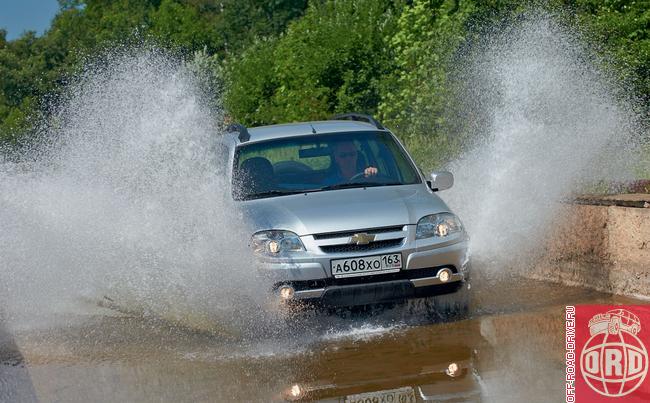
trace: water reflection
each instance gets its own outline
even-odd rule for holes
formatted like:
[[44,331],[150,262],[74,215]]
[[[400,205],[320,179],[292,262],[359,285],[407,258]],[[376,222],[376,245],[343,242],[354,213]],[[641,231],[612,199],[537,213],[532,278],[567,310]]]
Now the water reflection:
[[[476,344],[483,344],[475,338],[480,334],[477,322],[468,322],[407,329],[365,341],[351,340],[323,346],[319,353],[308,361],[294,381],[283,390],[282,397],[290,401],[307,401],[384,402],[451,401],[481,401],[481,390],[475,366]],[[450,328],[458,331],[449,332]]]
[[[470,320],[430,324],[424,314],[395,309],[352,317],[314,315],[272,335],[261,327],[257,338],[238,339],[173,326],[166,322],[101,310],[82,320],[61,319],[61,326],[47,330],[28,329],[12,335],[0,329],[0,401],[35,401],[37,396],[44,401],[87,402],[118,401],[229,402],[308,401],[312,400],[350,402],[487,401],[510,402],[556,401],[562,399],[563,359],[563,306],[567,301],[598,303],[633,302],[583,290],[519,281],[477,289],[478,312]],[[412,317],[411,323],[402,317]]]

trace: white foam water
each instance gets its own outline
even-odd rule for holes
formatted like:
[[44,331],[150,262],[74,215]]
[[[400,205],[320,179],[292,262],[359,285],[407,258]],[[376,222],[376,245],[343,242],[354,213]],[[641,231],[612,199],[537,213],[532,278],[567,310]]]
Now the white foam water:
[[481,261],[511,264],[518,258],[529,256],[539,249],[539,244],[548,233],[562,200],[577,192],[597,189],[593,186],[601,181],[622,180],[630,177],[633,170],[634,152],[640,128],[633,101],[626,97],[625,89],[600,68],[598,60],[584,45],[578,34],[559,23],[552,15],[538,11],[524,16],[521,20],[507,28],[487,36],[464,58],[461,76],[465,81],[464,127],[474,127],[475,140],[469,150],[449,167],[456,177],[454,188],[443,195],[467,226],[472,237],[471,246],[475,257]]
[[379,324],[364,323],[356,326],[350,326],[346,329],[336,329],[332,328],[322,336],[322,340],[328,341],[348,339],[355,341],[366,341],[389,334],[393,334],[404,327],[406,325],[400,324],[385,325]]
[[91,64],[67,89],[67,96],[40,132],[41,143],[10,159],[6,156],[0,167],[0,277],[2,305],[11,318],[50,317],[54,314],[82,309],[79,299],[103,301],[125,311],[156,315],[195,326],[210,326],[216,317],[228,316],[233,323],[240,322],[249,303],[240,303],[242,298],[259,301],[263,282],[258,276],[250,255],[243,217],[229,195],[224,161],[218,160],[213,150],[214,138],[220,135],[221,112],[207,107],[201,95],[205,92],[184,65],[168,55],[153,49],[116,51]]

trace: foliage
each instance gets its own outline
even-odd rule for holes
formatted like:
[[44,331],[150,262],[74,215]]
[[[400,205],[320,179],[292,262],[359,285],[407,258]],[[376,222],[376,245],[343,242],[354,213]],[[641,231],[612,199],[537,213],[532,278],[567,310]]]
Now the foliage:
[[604,53],[623,80],[633,83],[637,89],[637,93],[645,99],[647,104],[650,100],[650,5],[647,1],[629,0],[575,0],[576,14],[579,23],[589,31],[593,38],[593,42],[602,44]]
[[476,6],[470,2],[460,2],[450,0],[434,2],[423,0],[416,0],[403,10],[398,22],[398,33],[389,40],[389,45],[395,52],[395,68],[383,81],[382,101],[379,106],[380,116],[389,127],[394,127],[413,154],[416,160],[427,163],[427,169],[443,163],[459,149],[458,140],[451,137],[445,116],[446,104],[452,100],[447,77],[451,60],[456,51],[463,42],[466,31],[465,23],[476,11]]
[[298,0],[59,0],[60,8],[49,29],[41,38],[29,31],[16,40],[7,41],[5,32],[0,29],[0,141],[16,142],[47,109],[47,104],[65,89],[66,79],[102,48],[133,42],[152,41],[186,56],[189,66],[210,91],[217,106],[221,96],[231,118],[250,125],[325,118],[335,113],[355,111],[376,114],[401,137],[422,165],[429,169],[443,164],[460,149],[462,128],[450,126],[458,120],[445,115],[458,100],[453,99],[455,82],[451,78],[453,60],[481,31],[476,27],[497,25],[543,2],[544,7],[562,9],[570,23],[581,27],[618,75],[636,88],[636,95],[650,102],[650,9],[646,1],[628,0],[411,0]]
[[258,42],[230,65],[228,70],[231,80],[226,100],[230,112],[246,124],[257,124],[310,119],[323,119],[335,113],[350,111],[375,112],[380,99],[380,78],[392,69],[392,60],[389,49],[385,46],[385,38],[392,35],[396,27],[395,7],[388,1],[366,0],[312,2],[304,17],[290,24],[286,34],[274,40]]
[[253,124],[274,121],[272,116],[264,116],[272,109],[269,104],[278,86],[274,73],[274,55],[277,45],[277,39],[269,39],[267,40],[259,40],[237,58],[226,65],[226,83],[227,91],[225,99],[226,105],[230,113],[234,114],[234,119],[249,124]]
[[306,7],[306,0],[220,0],[59,0],[60,8],[47,32],[39,38],[31,31],[12,41],[7,41],[5,32],[0,30],[0,141],[15,141],[18,135],[27,131],[40,112],[45,110],[49,101],[65,88],[66,78],[80,68],[86,59],[107,47],[145,41],[154,41],[162,46],[181,51],[190,57],[198,51],[205,51],[223,60],[233,50],[245,49],[257,36],[274,36],[283,31],[289,21],[301,15]]

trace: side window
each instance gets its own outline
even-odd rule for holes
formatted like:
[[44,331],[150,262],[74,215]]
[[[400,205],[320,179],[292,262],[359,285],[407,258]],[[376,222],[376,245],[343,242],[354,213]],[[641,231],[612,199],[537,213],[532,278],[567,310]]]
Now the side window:
[[390,173],[390,170],[384,158],[382,158],[379,145],[376,141],[370,141],[369,144],[369,148],[372,154],[372,163],[378,168],[379,172],[386,174]]
[[[392,150],[388,148],[381,137],[374,141],[371,142],[371,147],[376,158],[379,171],[388,176],[401,180],[400,170],[397,168],[395,158]],[[393,142],[390,140],[389,144]]]
[[325,154],[321,152],[310,152],[310,150],[320,150],[327,149],[327,144],[283,144],[277,147],[268,148],[260,147],[256,147],[246,148],[240,155],[238,165],[240,168],[244,161],[254,157],[262,157],[268,160],[275,166],[300,168],[301,166],[305,169],[318,170],[322,170],[326,169],[330,166],[331,160],[329,153]]
[[305,146],[301,146],[298,154],[299,156],[298,161],[308,166],[313,170],[323,170],[328,169],[331,163],[331,159],[329,155],[323,155],[323,153],[313,152],[309,152],[312,151],[322,150],[328,146],[325,144],[310,144]]
[[417,174],[416,170],[412,169],[411,165],[406,156],[398,144],[393,140],[387,136],[382,138],[382,143],[391,151],[389,152],[392,156],[396,156],[393,159],[393,163],[397,165],[398,169],[402,174],[402,180],[406,183],[416,183],[421,180]]
[[297,147],[268,148],[254,147],[252,148],[247,148],[246,151],[241,154],[239,161],[239,167],[245,161],[251,158],[260,157],[267,159],[273,164],[274,164],[280,161],[289,161],[297,159]]

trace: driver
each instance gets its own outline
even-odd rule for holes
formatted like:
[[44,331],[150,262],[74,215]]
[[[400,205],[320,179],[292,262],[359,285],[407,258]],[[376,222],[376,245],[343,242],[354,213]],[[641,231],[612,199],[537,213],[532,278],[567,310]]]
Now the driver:
[[334,175],[331,182],[336,183],[345,183],[355,176],[362,174],[365,178],[379,174],[378,173],[378,168],[371,166],[366,167],[363,171],[359,172],[357,166],[358,152],[355,144],[351,141],[336,142],[333,147]]

